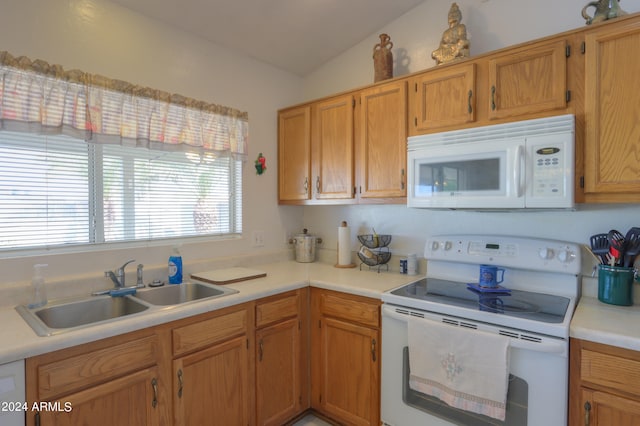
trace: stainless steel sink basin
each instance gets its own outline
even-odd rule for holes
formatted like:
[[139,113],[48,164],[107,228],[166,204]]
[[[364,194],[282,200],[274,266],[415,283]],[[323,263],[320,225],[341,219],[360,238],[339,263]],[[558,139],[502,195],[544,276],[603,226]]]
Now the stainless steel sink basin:
[[94,297],[70,301],[51,302],[43,307],[31,309],[24,305],[18,306],[17,310],[38,335],[45,336],[56,334],[67,331],[143,312],[149,308],[149,306],[131,297],[94,296]]
[[176,285],[167,285],[162,287],[139,290],[133,297],[140,299],[150,304],[163,306],[174,305],[206,299],[211,299],[220,297],[237,292],[237,290],[225,287],[215,285],[200,283],[183,283]]

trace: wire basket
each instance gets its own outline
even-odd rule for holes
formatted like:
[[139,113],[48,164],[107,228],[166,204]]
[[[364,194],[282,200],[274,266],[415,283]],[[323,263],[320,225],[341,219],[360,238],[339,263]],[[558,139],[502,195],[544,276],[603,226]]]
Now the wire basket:
[[357,237],[361,244],[368,248],[379,248],[388,246],[390,244],[392,237],[391,235],[381,234],[376,235],[370,234],[366,234],[364,235],[358,235]]
[[388,263],[391,257],[391,252],[387,251],[375,253],[370,257],[365,257],[362,253],[358,252],[357,254],[362,263],[368,266],[373,266],[382,265]]

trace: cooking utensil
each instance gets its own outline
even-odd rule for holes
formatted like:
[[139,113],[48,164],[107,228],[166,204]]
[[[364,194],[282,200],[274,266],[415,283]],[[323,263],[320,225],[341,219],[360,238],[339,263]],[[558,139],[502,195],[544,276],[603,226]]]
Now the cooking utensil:
[[607,255],[610,250],[610,244],[608,238],[608,234],[603,233],[599,234],[595,234],[590,237],[590,244],[592,253],[597,256],[600,260],[602,264],[607,264]]
[[614,266],[619,263],[619,259],[621,259],[624,257],[625,247],[625,237],[618,230],[613,229],[608,232],[607,236],[610,246],[610,253],[613,257],[610,263],[610,266]]
[[640,228],[636,227],[632,227],[625,236],[625,240],[626,244],[624,258],[623,267],[631,267],[634,263],[636,257],[640,252]]

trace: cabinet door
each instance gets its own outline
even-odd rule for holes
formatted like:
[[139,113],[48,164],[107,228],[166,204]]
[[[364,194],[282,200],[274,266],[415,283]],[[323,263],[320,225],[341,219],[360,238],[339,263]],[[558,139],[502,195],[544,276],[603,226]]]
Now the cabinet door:
[[346,199],[352,199],[354,190],[354,145],[353,141],[354,109],[354,99],[352,95],[346,95],[313,104],[312,135],[312,169],[314,198],[319,200]]
[[249,424],[249,404],[250,400],[249,387],[249,367],[246,337],[242,336],[220,344],[180,358],[174,361],[174,387],[174,415],[175,425],[201,425],[244,426]]
[[561,40],[540,45],[532,45],[494,57],[489,60],[489,119],[498,119],[535,113],[545,111],[566,108],[566,40]]
[[379,86],[362,91],[360,95],[360,114],[359,149],[357,157],[357,163],[359,171],[359,183],[358,194],[360,198],[365,199],[369,198],[376,199],[390,197],[406,197],[406,183],[405,179],[406,159],[406,146],[407,90],[405,80]]
[[323,412],[347,425],[378,425],[380,405],[379,396],[379,331],[370,328],[331,318],[324,318],[321,325],[320,360],[320,407]]
[[640,424],[640,402],[628,399],[604,392],[583,389],[582,396],[582,403],[584,419],[584,424],[590,426],[636,426]]
[[39,413],[42,425],[70,426],[85,425],[107,426],[120,425],[144,425],[151,426],[160,424],[161,409],[158,405],[158,373],[157,368],[149,368],[100,385],[59,398]]
[[256,336],[256,379],[257,401],[257,425],[282,425],[298,413],[301,402],[301,375],[299,359],[300,346],[298,320],[294,318],[257,331]]
[[416,135],[447,127],[463,125],[475,121],[476,77],[476,63],[449,66],[438,70],[430,70],[422,75],[414,78],[410,81],[411,112],[410,135]]
[[636,77],[640,66],[640,23],[635,19],[630,24],[620,27],[605,27],[587,33],[585,40],[586,46],[586,102],[585,185],[585,193],[606,194],[614,194],[620,197],[611,201],[640,201],[640,131],[638,115],[640,108],[640,80]]
[[310,185],[311,127],[310,106],[304,106],[284,111],[279,113],[278,136],[278,181],[279,201],[285,201],[306,200],[310,198]]

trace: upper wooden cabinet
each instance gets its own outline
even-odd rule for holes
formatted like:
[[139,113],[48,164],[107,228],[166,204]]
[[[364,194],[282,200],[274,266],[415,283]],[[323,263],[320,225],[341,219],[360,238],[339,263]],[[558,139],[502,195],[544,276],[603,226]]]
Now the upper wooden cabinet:
[[639,122],[640,100],[640,80],[637,76],[640,65],[640,19],[635,18],[595,27],[585,34],[585,106],[584,189],[586,201],[619,202],[640,202],[640,129]]
[[395,81],[387,84],[375,86],[360,92],[358,145],[356,165],[358,172],[358,196],[361,201],[368,200],[378,200],[388,198],[399,198],[403,200],[406,195],[406,166],[407,110],[407,81]]
[[313,198],[320,200],[352,199],[354,195],[354,113],[355,103],[353,95],[348,94],[312,104],[312,180]]
[[489,95],[488,116],[490,120],[519,116],[546,111],[566,108],[567,102],[567,89],[566,85],[567,75],[567,43],[565,39],[555,41],[538,43],[507,51],[502,54],[491,55],[488,62],[489,72]]
[[410,79],[409,84],[411,93],[410,132],[413,135],[424,133],[447,127],[467,124],[476,121],[476,63],[466,63],[458,66],[447,67],[424,73]]
[[311,197],[310,181],[311,171],[311,106],[303,106],[279,112],[278,133],[278,187],[279,199],[288,201],[307,200]]

